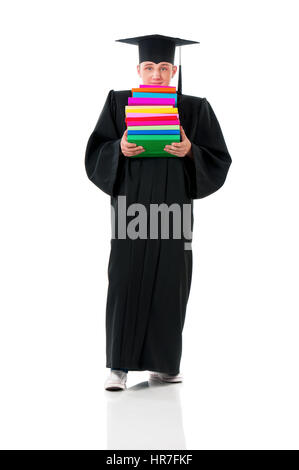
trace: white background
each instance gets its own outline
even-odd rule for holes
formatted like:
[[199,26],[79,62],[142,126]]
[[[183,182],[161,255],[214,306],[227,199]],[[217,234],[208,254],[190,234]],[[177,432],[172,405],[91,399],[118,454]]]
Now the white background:
[[[298,26],[295,1],[225,1],[151,2],[142,14],[140,2],[60,1],[12,1],[1,1],[0,21],[1,47],[1,223],[0,444],[4,449],[76,449],[157,448],[218,449],[299,449],[298,308],[298,72]],[[182,47],[183,93],[207,98],[216,113],[233,161],[225,185],[216,193],[194,203],[193,275],[184,331],[181,370],[184,375],[184,383],[151,390],[138,385],[147,381],[148,372],[130,372],[128,378],[129,391],[114,393],[104,391],[103,386],[108,370],[105,366],[105,311],[107,287],[107,269],[110,246],[110,198],[87,179],[84,166],[84,152],[109,90],[128,89],[140,85],[136,70],[138,59],[137,47],[118,43],[114,39],[156,33],[196,40],[201,44]],[[115,429],[122,429],[117,438]]]

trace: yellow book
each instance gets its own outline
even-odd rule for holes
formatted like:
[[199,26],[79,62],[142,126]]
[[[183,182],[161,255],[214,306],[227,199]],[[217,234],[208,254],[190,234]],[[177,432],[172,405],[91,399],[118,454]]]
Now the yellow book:
[[134,109],[149,108],[153,108],[157,107],[162,108],[168,108],[173,109],[173,106],[171,105],[126,105],[125,108],[128,109]]
[[164,106],[166,107],[160,107],[134,106],[135,107],[131,106],[129,108],[127,105],[125,110],[126,114],[129,114],[130,112],[134,113],[138,112],[139,113],[162,113],[177,114],[178,112],[178,108],[170,107]]

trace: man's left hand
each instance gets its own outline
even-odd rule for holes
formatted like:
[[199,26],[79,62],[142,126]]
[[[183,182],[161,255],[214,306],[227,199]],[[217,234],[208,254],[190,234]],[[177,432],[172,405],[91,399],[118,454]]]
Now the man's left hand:
[[180,126],[181,135],[182,139],[181,142],[175,142],[170,145],[167,145],[164,147],[164,151],[168,151],[167,152],[179,157],[184,157],[187,155],[189,156],[191,152],[191,148],[192,146],[190,140],[188,139],[182,126]]

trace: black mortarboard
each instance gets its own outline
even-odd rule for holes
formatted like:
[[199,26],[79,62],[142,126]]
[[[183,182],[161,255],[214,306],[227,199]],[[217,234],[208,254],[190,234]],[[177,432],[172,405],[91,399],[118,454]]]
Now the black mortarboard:
[[[146,61],[151,61],[155,63],[165,62],[174,63],[175,51],[175,47],[198,43],[198,41],[193,41],[172,37],[156,34],[152,35],[149,35],[116,40],[116,41],[139,46],[139,63]],[[181,60],[181,54],[179,54],[179,68],[178,87],[177,91],[180,95],[182,92],[182,83]],[[182,52],[180,48],[178,52]]]

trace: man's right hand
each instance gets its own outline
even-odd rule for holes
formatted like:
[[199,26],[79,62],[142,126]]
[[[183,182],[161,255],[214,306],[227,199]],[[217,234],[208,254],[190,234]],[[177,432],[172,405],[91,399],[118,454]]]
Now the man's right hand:
[[134,156],[139,154],[145,151],[145,150],[142,146],[138,146],[134,143],[132,143],[128,142],[127,137],[128,130],[127,129],[124,133],[122,138],[120,142],[120,147],[123,154],[128,157]]

